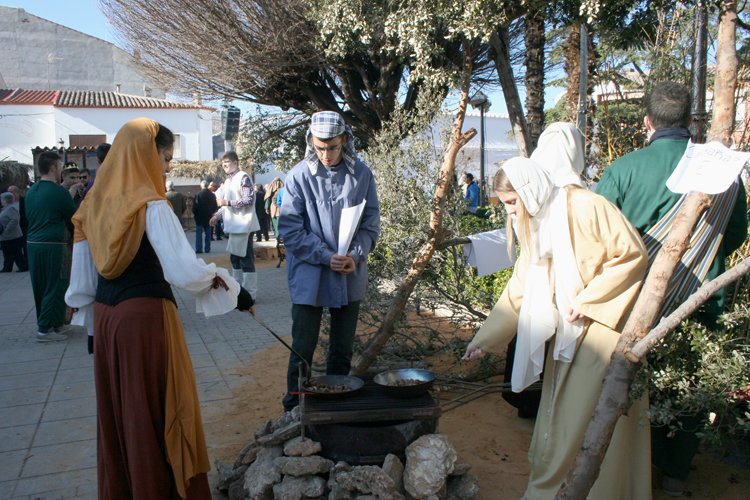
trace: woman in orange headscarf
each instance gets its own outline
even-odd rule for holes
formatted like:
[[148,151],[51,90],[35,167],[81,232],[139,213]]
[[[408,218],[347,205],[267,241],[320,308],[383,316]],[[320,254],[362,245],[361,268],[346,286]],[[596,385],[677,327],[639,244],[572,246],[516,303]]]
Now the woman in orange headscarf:
[[254,312],[251,298],[225,270],[197,259],[165,196],[165,179],[173,153],[174,137],[170,131],[153,120],[142,118],[127,123],[117,134],[107,158],[99,170],[97,180],[74,217],[73,273],[65,301],[76,311],[73,323],[92,327],[95,336],[94,363],[97,399],[97,428],[98,496],[99,500],[142,499],[211,499],[206,474],[210,469],[203,431],[194,374],[170,284],[196,294],[196,311],[211,315],[225,313],[235,308]]

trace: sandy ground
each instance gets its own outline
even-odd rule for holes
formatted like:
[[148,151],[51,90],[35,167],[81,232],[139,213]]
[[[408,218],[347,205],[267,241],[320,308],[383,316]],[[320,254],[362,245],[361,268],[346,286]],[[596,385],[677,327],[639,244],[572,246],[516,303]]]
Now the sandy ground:
[[[517,418],[516,409],[504,401],[500,394],[491,394],[443,414],[439,422],[439,432],[448,436],[460,459],[473,465],[472,472],[480,478],[480,489],[485,500],[518,500],[523,495],[530,467],[527,455],[535,421]],[[282,411],[281,401],[285,393],[285,376],[288,351],[281,344],[259,353],[246,365],[240,365],[234,368],[245,380],[244,384],[232,389],[234,397],[230,400],[202,405],[203,419],[211,460],[218,459],[232,464],[241,449],[254,439],[253,433],[267,420],[275,420]],[[696,498],[714,500],[750,500],[750,464],[746,463],[742,466],[731,465],[718,459],[714,454],[705,452],[696,456],[693,462],[694,470],[688,480],[683,498]],[[660,471],[653,469],[653,500],[670,499],[660,489]],[[439,372],[454,361],[450,357],[443,355],[432,359],[434,371]],[[228,255],[204,259],[224,267],[230,267]],[[279,260],[272,261],[256,259],[256,269],[275,267]]]

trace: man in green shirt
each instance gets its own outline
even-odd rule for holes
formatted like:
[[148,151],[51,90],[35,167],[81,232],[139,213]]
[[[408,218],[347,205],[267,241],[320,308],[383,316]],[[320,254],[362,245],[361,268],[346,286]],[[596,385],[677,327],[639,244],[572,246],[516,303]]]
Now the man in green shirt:
[[[646,98],[647,113],[644,122],[649,134],[649,146],[619,158],[604,171],[596,192],[618,206],[642,236],[661,220],[680,199],[682,195],[668,190],[666,182],[684,154],[691,136],[688,127],[692,121],[690,91],[683,85],[669,81],[658,84]],[[672,439],[667,436],[668,426],[652,427],[652,462],[664,472],[662,483],[665,493],[674,496],[680,496],[689,472],[691,461],[701,441],[696,434],[705,423],[705,414],[680,418],[684,431],[678,431]],[[705,279],[712,280],[725,271],[725,258],[742,245],[747,235],[747,203],[744,188],[740,179],[740,189],[717,253]],[[721,290],[706,302],[694,318],[710,329],[717,329],[717,320],[724,307],[725,291]]]
[[71,256],[70,242],[73,232],[71,218],[76,211],[76,207],[69,192],[59,185],[61,174],[61,157],[55,152],[46,152],[41,155],[38,162],[38,168],[41,178],[27,192],[25,210],[29,222],[28,241],[27,240],[31,283],[35,301],[38,331],[36,338],[40,342],[50,342],[68,339],[60,333],[63,327],[66,308],[64,297],[69,284]]

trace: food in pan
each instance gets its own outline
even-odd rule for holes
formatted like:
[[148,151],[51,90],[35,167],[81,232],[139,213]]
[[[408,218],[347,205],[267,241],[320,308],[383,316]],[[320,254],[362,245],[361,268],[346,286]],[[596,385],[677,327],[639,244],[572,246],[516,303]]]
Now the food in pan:
[[404,387],[417,385],[425,382],[424,380],[416,379],[396,379],[388,383],[388,386],[395,387]]
[[352,391],[352,387],[348,385],[344,384],[333,385],[329,385],[322,383],[311,382],[304,387],[308,390],[319,393],[339,393],[348,392]]

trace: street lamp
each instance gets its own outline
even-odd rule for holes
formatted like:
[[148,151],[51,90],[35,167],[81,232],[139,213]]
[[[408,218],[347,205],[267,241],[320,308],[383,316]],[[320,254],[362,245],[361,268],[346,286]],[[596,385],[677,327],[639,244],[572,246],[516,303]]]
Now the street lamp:
[[480,206],[486,206],[486,195],[485,188],[486,184],[485,179],[485,135],[484,131],[485,115],[485,111],[489,110],[491,103],[487,96],[478,91],[469,101],[469,104],[475,109],[480,109],[480,194]]

